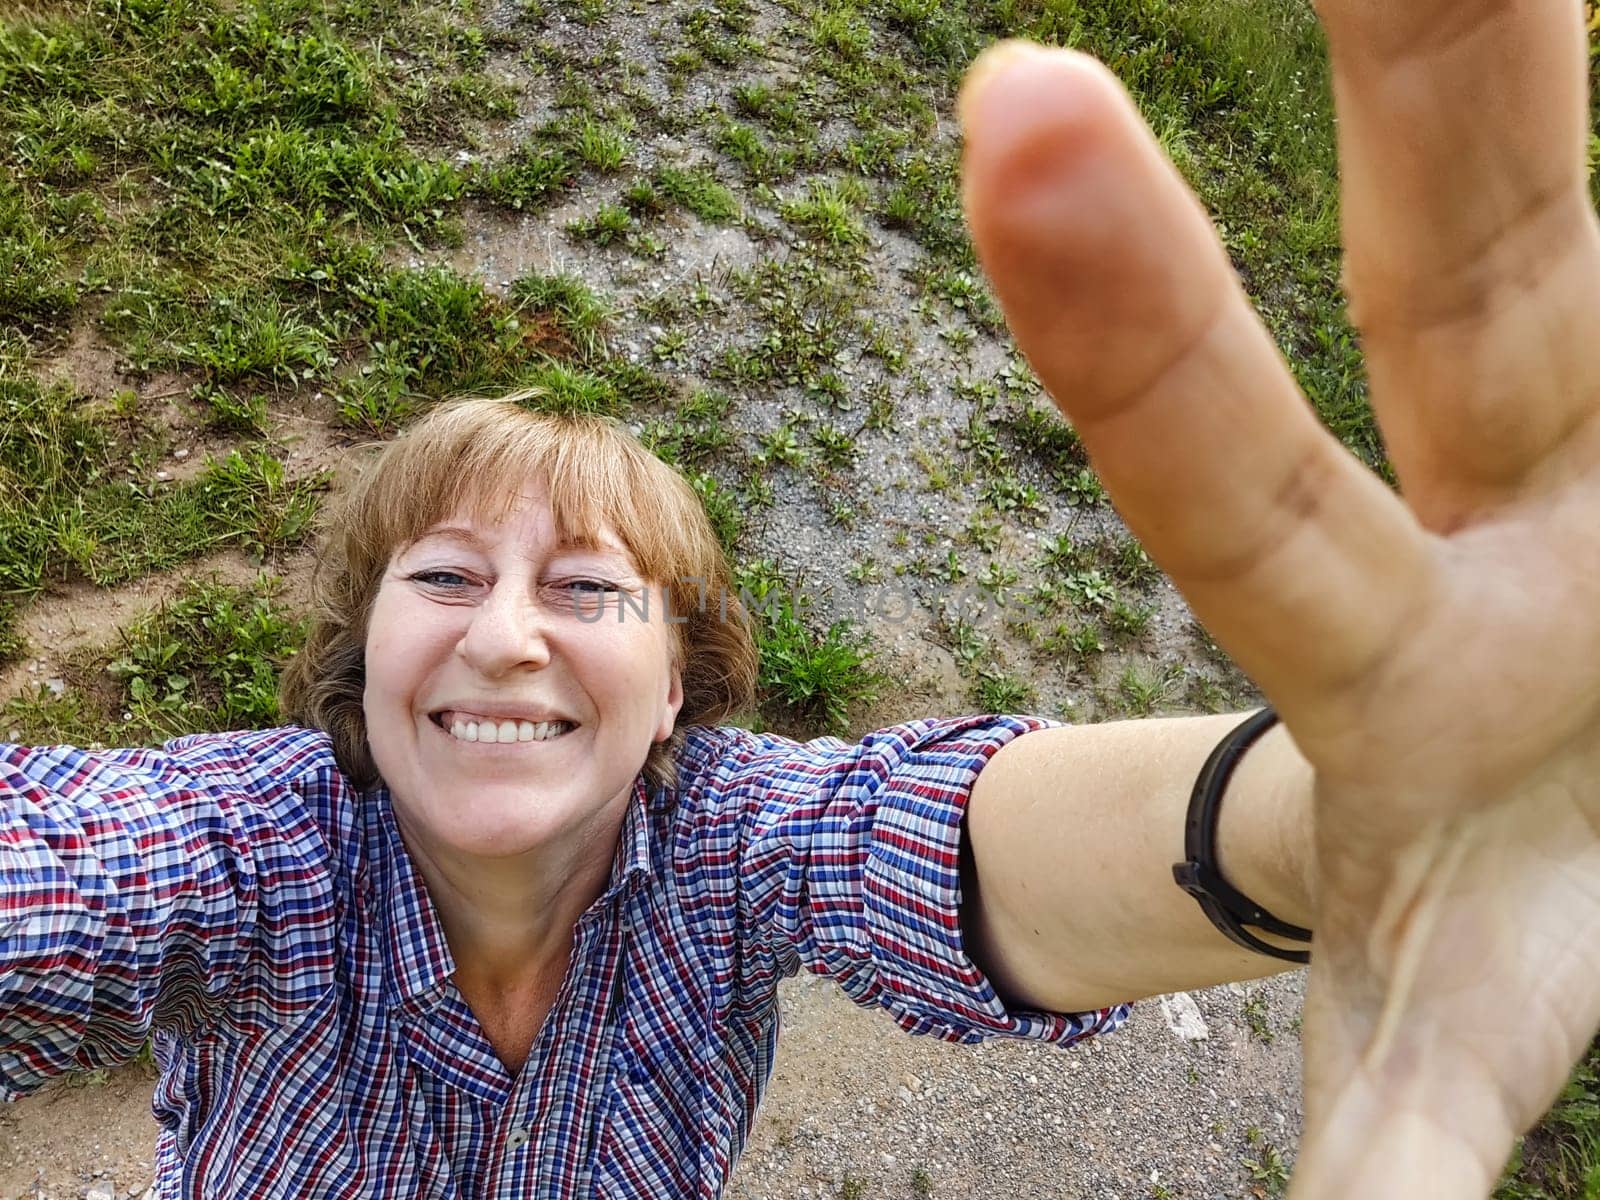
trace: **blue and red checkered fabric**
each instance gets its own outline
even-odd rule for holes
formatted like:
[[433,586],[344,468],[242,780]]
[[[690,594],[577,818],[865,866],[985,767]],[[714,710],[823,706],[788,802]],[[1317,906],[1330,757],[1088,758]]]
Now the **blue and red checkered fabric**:
[[709,1198],[720,1195],[771,1071],[778,1026],[777,981],[804,966],[834,979],[859,1004],[882,1007],[905,1029],[965,1043],[1002,1035],[1066,1044],[1121,1023],[1125,1007],[1072,1016],[1010,1012],[962,951],[959,922],[960,819],[972,782],[988,757],[1013,737],[1048,723],[1024,717],[911,722],[849,744],[831,738],[804,743],[728,728],[690,730],[676,789],[635,788],[608,888],[580,920],[569,974],[520,1075],[507,1074],[451,980],[454,965],[436,914],[400,839],[386,792],[356,792],[338,770],[325,734],[296,728],[184,738],[159,751],[0,747],[0,1097],[16,1098],[61,1072],[125,1061],[153,1030],[162,1075],[155,1099],[160,1197],[364,1197]]

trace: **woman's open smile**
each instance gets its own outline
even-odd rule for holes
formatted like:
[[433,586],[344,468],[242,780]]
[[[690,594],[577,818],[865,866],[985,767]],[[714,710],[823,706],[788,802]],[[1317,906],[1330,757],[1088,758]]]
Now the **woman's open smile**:
[[430,720],[458,741],[485,744],[499,744],[553,741],[577,728],[576,723],[560,719],[536,721],[509,716],[494,717],[475,712],[451,709],[432,714]]

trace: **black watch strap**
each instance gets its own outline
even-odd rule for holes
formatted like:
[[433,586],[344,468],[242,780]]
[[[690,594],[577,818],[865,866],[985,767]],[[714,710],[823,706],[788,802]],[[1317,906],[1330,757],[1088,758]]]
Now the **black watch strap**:
[[1311,942],[1311,931],[1280,920],[1227,882],[1216,865],[1216,829],[1222,794],[1237,763],[1249,747],[1279,720],[1274,710],[1268,706],[1232,730],[1213,751],[1201,771],[1190,798],[1185,827],[1185,861],[1173,866],[1176,883],[1194,897],[1213,924],[1235,943],[1259,953],[1298,963],[1309,962],[1310,952],[1285,949],[1262,940],[1244,927],[1251,926],[1289,940]]

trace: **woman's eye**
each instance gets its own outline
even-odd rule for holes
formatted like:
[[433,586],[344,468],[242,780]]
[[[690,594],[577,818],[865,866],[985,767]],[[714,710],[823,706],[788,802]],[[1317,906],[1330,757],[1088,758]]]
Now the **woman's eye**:
[[411,580],[433,587],[450,589],[466,586],[469,582],[465,576],[457,572],[446,570],[426,570],[413,573]]
[[567,581],[564,586],[575,591],[601,593],[606,592],[614,592],[619,590],[616,585],[605,581],[592,579],[577,579]]

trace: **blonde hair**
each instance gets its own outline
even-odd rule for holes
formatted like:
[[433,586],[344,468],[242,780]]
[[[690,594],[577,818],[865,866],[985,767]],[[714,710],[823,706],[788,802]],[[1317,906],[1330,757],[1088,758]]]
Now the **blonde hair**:
[[517,393],[498,399],[469,399],[441,405],[383,450],[357,481],[332,521],[314,572],[311,623],[305,647],[286,667],[279,693],[283,717],[329,733],[340,769],[361,789],[382,782],[367,741],[363,700],[367,622],[384,572],[393,555],[452,514],[467,512],[490,522],[506,515],[531,480],[546,487],[556,528],[579,545],[596,545],[603,529],[620,539],[644,577],[667,588],[674,616],[675,652],[685,696],[669,741],[652,746],[642,771],[651,783],[670,786],[676,780],[673,759],[686,726],[717,723],[753,706],[758,664],[747,613],[735,596],[727,560],[693,488],[616,421],[603,417],[535,412],[520,406],[531,394]]

